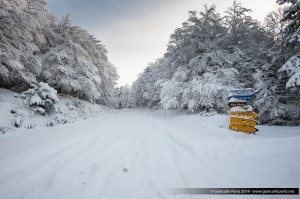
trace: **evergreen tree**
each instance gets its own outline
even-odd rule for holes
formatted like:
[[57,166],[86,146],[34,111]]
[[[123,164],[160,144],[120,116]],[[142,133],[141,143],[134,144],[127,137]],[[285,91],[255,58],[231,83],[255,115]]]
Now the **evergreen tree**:
[[286,88],[293,92],[300,94],[300,53],[299,49],[300,45],[300,1],[298,0],[279,0],[276,2],[280,5],[281,5],[285,3],[290,3],[289,7],[286,8],[283,14],[283,16],[282,20],[288,22],[288,23],[284,30],[284,37],[286,45],[291,47],[296,50],[295,55],[293,56],[280,68],[279,72],[284,76],[290,77],[289,78],[286,84]]

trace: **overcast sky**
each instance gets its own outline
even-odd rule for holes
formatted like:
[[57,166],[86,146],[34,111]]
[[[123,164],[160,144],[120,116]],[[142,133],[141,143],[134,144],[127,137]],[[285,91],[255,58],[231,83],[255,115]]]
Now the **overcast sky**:
[[[76,25],[88,30],[92,34],[96,36],[106,47],[108,51],[108,58],[117,68],[120,76],[119,85],[131,84],[149,63],[154,61],[158,58],[163,56],[170,36],[176,28],[181,26],[182,22],[186,20],[188,15],[187,11],[192,10],[202,10],[204,4],[215,4],[219,12],[223,13],[228,7],[232,5],[233,0],[48,0],[49,11],[57,16],[60,16],[69,14],[73,25]],[[265,16],[271,11],[277,9],[276,0],[239,0],[244,7],[252,9],[252,17],[262,22]]]

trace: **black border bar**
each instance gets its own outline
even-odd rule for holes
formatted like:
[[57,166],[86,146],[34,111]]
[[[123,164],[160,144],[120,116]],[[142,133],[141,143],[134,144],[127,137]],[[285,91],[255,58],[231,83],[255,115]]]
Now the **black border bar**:
[[172,188],[171,191],[174,195],[299,195],[299,188]]

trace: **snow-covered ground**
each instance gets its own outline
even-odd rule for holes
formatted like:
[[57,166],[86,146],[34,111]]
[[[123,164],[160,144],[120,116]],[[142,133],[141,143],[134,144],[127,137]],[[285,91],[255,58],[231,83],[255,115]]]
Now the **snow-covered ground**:
[[19,133],[26,133],[26,131],[21,131],[17,130],[18,128],[25,129],[29,132],[33,129],[37,128],[46,127],[44,126],[50,127],[73,122],[83,120],[94,117],[105,112],[111,111],[109,109],[101,105],[93,104],[83,100],[69,96],[60,96],[60,101],[59,108],[58,112],[54,112],[51,114],[47,114],[44,116],[36,112],[34,115],[30,108],[27,104],[27,99],[25,99],[19,94],[6,89],[0,89],[0,134],[4,134],[4,136],[14,136]]
[[[195,115],[172,115],[156,111],[152,112],[143,110],[122,110],[103,114],[97,118],[49,128],[37,128],[24,133],[25,129],[17,129],[15,136],[0,136],[0,198],[11,199],[51,199],[55,198],[72,199],[80,198],[91,199],[110,198],[115,199],[140,198],[144,199],[165,198],[225,198],[220,196],[198,196],[172,195],[168,188],[245,187],[299,187],[300,181],[300,127],[283,127],[257,126],[261,130],[255,136],[239,132],[235,132],[228,129],[228,116],[224,115],[205,116]],[[227,198],[266,198],[266,196],[228,196]],[[294,198],[283,196],[271,196],[270,198]]]

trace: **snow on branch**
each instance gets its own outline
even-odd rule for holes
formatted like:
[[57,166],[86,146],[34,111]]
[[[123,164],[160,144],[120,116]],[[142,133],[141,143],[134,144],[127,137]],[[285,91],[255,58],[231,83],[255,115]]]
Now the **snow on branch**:
[[289,59],[279,70],[280,73],[286,73],[284,74],[290,78],[286,84],[286,88],[289,89],[296,89],[300,87],[300,54],[295,56],[294,56]]
[[38,112],[42,114],[44,116],[45,112],[49,112],[53,110],[53,108],[56,112],[58,111],[59,99],[57,95],[57,91],[46,83],[42,82],[41,82],[37,85],[32,85],[32,88],[22,93],[28,96],[28,104],[31,108],[33,112]]

